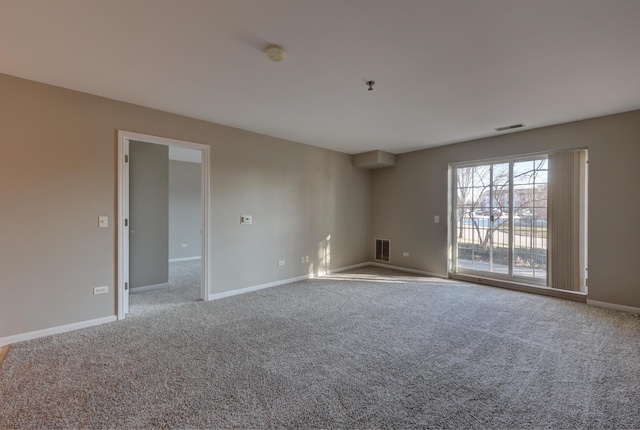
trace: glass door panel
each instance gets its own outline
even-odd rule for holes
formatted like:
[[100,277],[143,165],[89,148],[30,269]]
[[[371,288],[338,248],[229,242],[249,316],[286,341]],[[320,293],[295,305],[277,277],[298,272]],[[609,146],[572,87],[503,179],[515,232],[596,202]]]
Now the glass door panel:
[[477,265],[481,263],[478,258],[477,251],[481,246],[481,236],[478,232],[482,225],[478,225],[477,218],[480,215],[481,209],[478,202],[485,191],[490,181],[489,172],[487,166],[475,166],[456,169],[457,197],[457,253],[458,257],[457,262],[458,267],[469,269],[478,269]]
[[494,273],[509,277],[525,277],[543,281],[546,279],[546,242],[547,158],[533,160],[504,162],[455,168],[456,192],[456,227],[455,248],[456,252],[455,269],[479,271]]
[[492,174],[492,178],[490,186],[490,202],[488,210],[489,224],[488,229],[485,233],[489,238],[488,242],[491,262],[489,271],[508,275],[510,270],[509,243],[510,239],[509,210],[509,191],[511,182],[510,175],[510,163],[500,163],[491,165]]
[[457,206],[457,267],[492,272],[509,273],[509,239],[510,235],[508,210],[509,204],[509,174],[510,168],[509,163],[500,163],[457,168],[456,172]]
[[528,277],[545,281],[547,273],[547,182],[548,164],[547,159],[539,159],[518,162],[514,162],[514,276]]

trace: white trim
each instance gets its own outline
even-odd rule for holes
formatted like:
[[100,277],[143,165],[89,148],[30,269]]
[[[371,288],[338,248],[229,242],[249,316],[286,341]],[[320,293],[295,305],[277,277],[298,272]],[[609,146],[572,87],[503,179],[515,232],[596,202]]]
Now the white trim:
[[413,269],[392,265],[381,263],[376,261],[372,262],[366,263],[366,265],[370,265],[378,267],[386,268],[401,271],[418,274],[426,276],[439,278],[444,279],[449,279],[448,277],[440,274]]
[[0,347],[15,343],[34,339],[38,338],[67,332],[113,322],[117,320],[117,315],[106,317],[69,324],[45,329],[24,333],[9,336],[0,338]]
[[587,299],[586,304],[592,306],[606,308],[637,314],[640,314],[640,307],[634,307],[606,302],[597,301],[593,300]]
[[118,129],[118,245],[118,283],[117,290],[118,312],[118,319],[125,318],[126,309],[124,305],[126,292],[124,286],[125,282],[128,282],[128,275],[127,271],[128,263],[125,259],[126,254],[124,249],[128,239],[128,228],[124,227],[124,220],[127,216],[126,211],[128,207],[128,198],[125,180],[126,169],[124,165],[124,153],[129,141],[133,140],[162,145],[182,147],[201,151],[202,156],[201,173],[201,198],[202,206],[201,221],[202,239],[201,258],[207,263],[202,265],[201,272],[201,285],[200,298],[205,301],[209,300],[209,287],[211,283],[209,251],[211,246],[211,239],[209,234],[210,192],[210,146],[197,143],[126,131]]
[[309,274],[297,277],[272,282],[224,292],[211,294],[209,296],[209,300],[214,300],[246,293],[296,282],[300,281],[324,276],[328,274],[335,273],[370,265],[370,263],[366,262],[331,270],[327,272],[322,272],[317,275]]
[[160,283],[162,284],[146,285],[148,286],[132,287],[130,289],[130,293],[138,293],[146,291],[156,290],[170,287],[170,283]]
[[211,294],[209,296],[209,300],[214,300],[260,290],[276,286],[278,286],[312,278],[315,275],[306,275],[294,278],[291,278],[258,285],[224,292]]
[[201,260],[201,256],[197,256],[193,257],[189,257],[177,258],[169,259],[168,261],[169,263],[185,261],[200,260]]
[[212,284],[210,277],[210,265],[209,250],[211,249],[212,239],[209,234],[210,216],[210,168],[211,164],[210,153],[210,147],[206,145],[200,145],[202,153],[201,174],[201,201],[202,205],[201,214],[201,238],[201,256],[204,262],[201,267],[201,285],[200,298],[204,301],[209,300],[210,285]]
[[545,151],[528,153],[517,155],[493,157],[467,161],[449,163],[449,166],[456,167],[471,167],[483,163],[487,163],[492,164],[511,161],[528,161],[547,156],[550,154],[566,152],[572,152],[584,150],[588,150],[589,147],[579,146],[577,147],[566,148],[555,150],[549,150]]
[[118,319],[123,319],[128,310],[128,293],[123,286],[129,281],[129,274],[124,272],[128,265],[124,263],[129,260],[128,253],[128,229],[124,225],[124,219],[128,218],[127,210],[129,197],[128,190],[124,184],[129,180],[124,177],[128,176],[126,163],[124,161],[125,156],[128,156],[128,142],[122,132],[118,130],[118,169],[117,178],[118,188],[117,190],[118,194],[117,251],[117,283],[116,287],[117,307],[117,315]]
[[340,268],[331,270],[327,273],[326,274],[338,273],[341,272],[371,265],[371,263],[367,262],[363,262],[365,263],[361,263]]
[[478,275],[471,275],[459,272],[449,274],[450,279],[501,288],[517,291],[535,294],[586,303],[587,297],[586,293],[543,286],[530,283],[525,283],[494,277],[489,277]]

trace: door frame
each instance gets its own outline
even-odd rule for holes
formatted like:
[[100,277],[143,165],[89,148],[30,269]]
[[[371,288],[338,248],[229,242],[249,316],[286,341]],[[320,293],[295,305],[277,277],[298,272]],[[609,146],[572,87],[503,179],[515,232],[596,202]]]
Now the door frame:
[[124,224],[129,217],[129,163],[124,159],[129,157],[129,141],[137,141],[168,146],[174,146],[197,150],[201,151],[202,158],[201,171],[201,229],[202,233],[201,248],[201,257],[202,261],[200,298],[204,301],[209,301],[210,264],[209,259],[210,244],[209,229],[210,175],[210,149],[208,145],[144,134],[122,130],[118,130],[118,206],[117,267],[117,302],[118,320],[124,319],[128,309],[129,289],[124,287],[129,281],[129,226]]
[[[514,275],[513,270],[513,203],[513,182],[509,186],[509,215],[508,224],[509,229],[508,248],[509,269],[507,274],[476,269],[460,269],[456,264],[458,257],[458,220],[457,215],[458,205],[457,201],[458,183],[456,176],[458,168],[472,167],[483,165],[491,165],[509,163],[509,179],[511,183],[513,176],[513,165],[518,162],[530,161],[547,158],[551,151],[519,155],[476,160],[449,164],[449,206],[451,210],[449,220],[450,228],[448,228],[448,243],[449,247],[448,264],[449,276],[454,277],[459,275],[487,279],[492,279],[514,283],[524,284],[537,287],[546,287],[548,276],[543,280],[530,277]],[[491,181],[493,185],[493,169],[491,169]],[[491,185],[490,193],[493,186]]]

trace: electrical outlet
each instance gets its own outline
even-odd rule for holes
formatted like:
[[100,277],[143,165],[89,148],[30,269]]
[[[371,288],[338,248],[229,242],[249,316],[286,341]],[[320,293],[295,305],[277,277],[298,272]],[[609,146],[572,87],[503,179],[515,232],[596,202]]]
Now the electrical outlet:
[[188,246],[188,244],[186,243],[184,243],[182,244],[181,245],[182,248],[187,248]]
[[301,256],[301,263],[305,263],[305,257],[303,256]]
[[285,260],[279,260],[278,263],[279,266],[284,266],[285,264]]
[[101,286],[99,287],[94,287],[93,290],[93,295],[102,294],[108,293],[108,286]]
[[437,215],[435,215],[434,218],[434,223],[439,223],[440,221],[440,217]]
[[405,257],[409,257],[409,252],[403,252],[403,256]]
[[305,256],[305,263],[308,263],[309,261],[309,256]]

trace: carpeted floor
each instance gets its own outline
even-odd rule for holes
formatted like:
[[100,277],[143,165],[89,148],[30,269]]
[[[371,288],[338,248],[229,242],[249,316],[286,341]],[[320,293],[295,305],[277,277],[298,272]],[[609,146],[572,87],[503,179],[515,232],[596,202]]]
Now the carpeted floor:
[[124,321],[13,345],[0,370],[0,428],[480,428],[484,429],[545,428],[640,428],[640,320],[636,315],[591,307],[579,303],[448,280],[418,277],[375,267],[366,268],[209,302],[174,302],[155,312],[141,308]]
[[160,312],[176,306],[200,300],[200,294],[201,260],[188,260],[190,261],[173,262],[169,264],[169,287],[160,289],[134,293],[130,294],[130,303],[129,316],[140,316],[149,315]]

